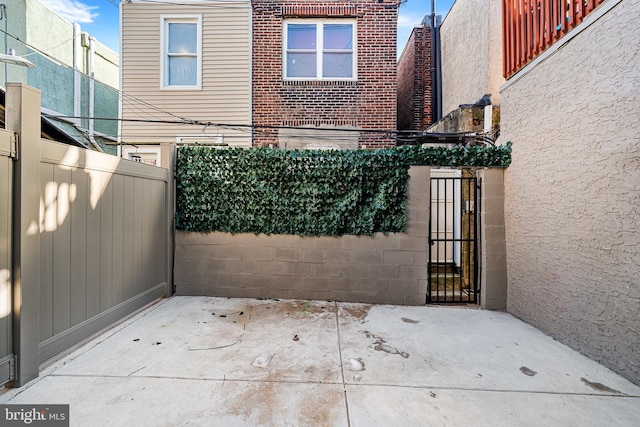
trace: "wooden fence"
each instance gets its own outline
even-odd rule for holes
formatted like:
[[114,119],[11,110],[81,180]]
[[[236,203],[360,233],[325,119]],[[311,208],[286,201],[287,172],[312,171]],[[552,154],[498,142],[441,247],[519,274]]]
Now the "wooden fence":
[[503,0],[503,73],[505,78],[509,78],[577,25],[582,22],[585,17],[605,0]]

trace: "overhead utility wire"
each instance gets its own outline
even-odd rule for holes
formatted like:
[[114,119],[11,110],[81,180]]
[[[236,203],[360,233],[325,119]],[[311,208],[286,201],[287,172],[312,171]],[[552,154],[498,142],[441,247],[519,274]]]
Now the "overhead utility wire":
[[[89,79],[102,84],[109,91],[116,94],[121,99],[126,98],[134,100],[139,103],[151,108],[161,113],[166,114],[181,120],[188,120],[169,111],[161,109],[161,108],[147,102],[125,92],[112,87],[97,80],[93,77],[86,74],[82,73],[85,78]],[[33,46],[16,36],[0,28],[0,32],[9,36],[50,60],[53,62],[73,71],[79,71],[70,66],[63,63],[49,54]],[[83,117],[86,119],[90,119],[90,117]],[[104,121],[108,119],[100,119]],[[62,116],[57,116],[62,118]]]
[[236,124],[218,123],[193,119],[170,120],[150,119],[107,118],[80,116],[59,115],[51,114],[43,114],[45,117],[61,119],[88,119],[110,121],[135,122],[146,123],[169,124],[179,124],[188,125],[207,126],[226,128],[234,127],[235,128],[262,129],[279,129],[302,130],[317,130],[335,132],[355,132],[378,133],[382,134],[397,133],[397,130],[369,129],[364,128],[356,129],[334,128],[309,127],[297,126],[262,125],[244,124]]

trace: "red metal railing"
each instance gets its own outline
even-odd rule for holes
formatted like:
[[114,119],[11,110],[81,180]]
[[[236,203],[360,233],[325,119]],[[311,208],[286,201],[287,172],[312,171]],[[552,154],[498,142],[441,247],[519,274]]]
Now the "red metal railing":
[[536,57],[543,51],[553,44],[570,30],[583,21],[584,17],[606,0],[503,0],[503,75],[508,78]]

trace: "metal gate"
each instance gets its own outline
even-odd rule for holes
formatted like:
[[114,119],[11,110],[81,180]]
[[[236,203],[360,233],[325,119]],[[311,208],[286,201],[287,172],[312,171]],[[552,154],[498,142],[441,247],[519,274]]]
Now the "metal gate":
[[13,353],[12,290],[12,220],[13,158],[15,154],[15,134],[0,129],[0,386],[15,378],[15,357]]
[[477,232],[479,218],[475,215],[479,199],[479,187],[475,177],[470,171],[444,170],[432,170],[430,200],[431,212],[429,232],[429,246],[427,303],[474,303],[479,301],[477,297],[479,293],[478,284]]

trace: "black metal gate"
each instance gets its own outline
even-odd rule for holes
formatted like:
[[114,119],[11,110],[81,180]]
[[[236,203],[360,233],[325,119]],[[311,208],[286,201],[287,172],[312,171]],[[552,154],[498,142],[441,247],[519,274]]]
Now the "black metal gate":
[[430,198],[431,214],[429,232],[429,245],[427,303],[473,303],[478,302],[479,289],[478,284],[478,243],[477,234],[479,217],[476,216],[476,209],[479,205],[479,188],[476,178],[468,171],[452,170],[446,171],[434,171],[431,178],[431,194]]

